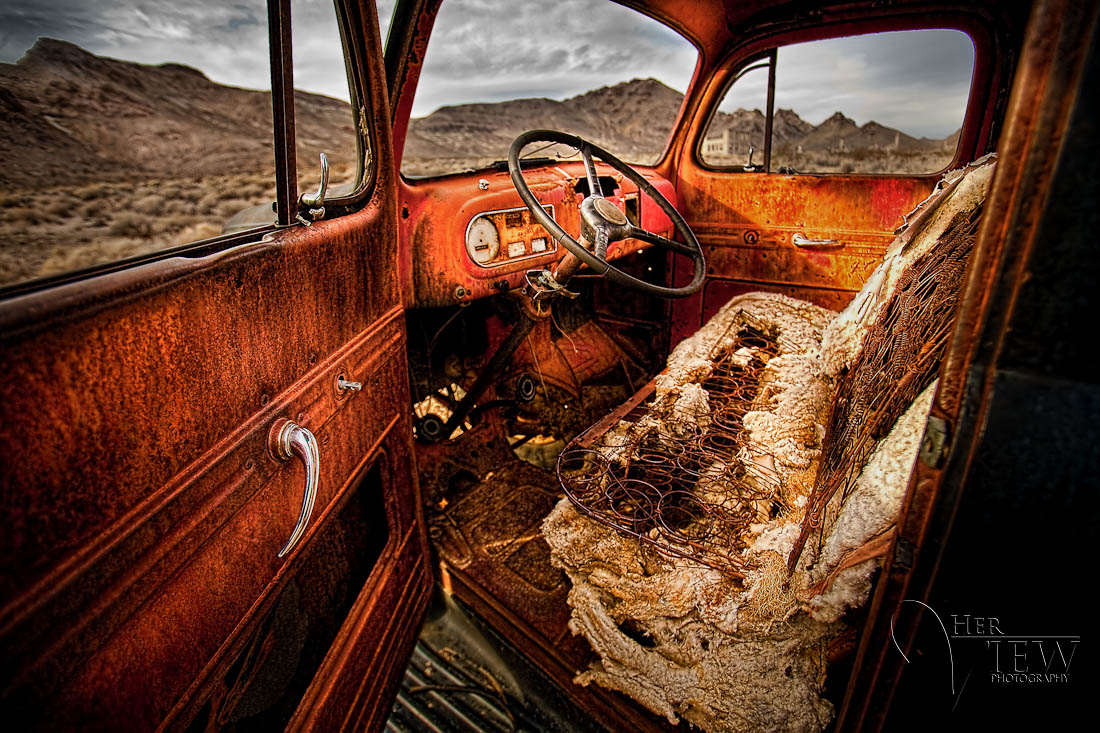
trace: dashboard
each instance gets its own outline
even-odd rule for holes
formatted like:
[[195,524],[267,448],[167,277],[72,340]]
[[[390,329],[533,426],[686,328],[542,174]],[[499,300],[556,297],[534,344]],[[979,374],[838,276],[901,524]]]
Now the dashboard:
[[[506,170],[491,170],[430,180],[405,182],[400,193],[401,250],[409,260],[412,284],[411,303],[415,308],[454,305],[521,287],[528,270],[551,269],[567,252],[534,219],[520,199]],[[581,162],[568,161],[523,171],[530,188],[549,215],[573,237],[579,239],[580,223],[579,205],[589,191]],[[612,168],[598,163],[597,170],[605,197],[624,212],[631,222],[666,237],[673,234],[671,221],[648,196],[640,196],[635,185]],[[613,260],[651,246],[630,238],[610,246],[607,259]],[[650,171],[639,170],[673,205],[679,205],[671,183]]]

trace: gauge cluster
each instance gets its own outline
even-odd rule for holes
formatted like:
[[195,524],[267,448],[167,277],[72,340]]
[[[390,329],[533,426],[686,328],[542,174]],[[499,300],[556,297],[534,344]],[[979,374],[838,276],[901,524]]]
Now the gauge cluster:
[[[557,243],[551,240],[544,229],[534,220],[526,206],[482,212],[473,217],[467,226],[465,237],[466,254],[472,262],[483,268],[493,268],[556,251]],[[555,217],[554,206],[544,204],[544,208],[551,218]]]

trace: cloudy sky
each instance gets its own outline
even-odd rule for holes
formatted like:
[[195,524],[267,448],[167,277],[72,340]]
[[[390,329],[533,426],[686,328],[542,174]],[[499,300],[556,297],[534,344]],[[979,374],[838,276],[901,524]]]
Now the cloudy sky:
[[[597,87],[635,78],[653,77],[682,92],[693,72],[697,52],[682,37],[638,13],[610,3],[575,0],[447,0],[437,20],[413,112],[418,117],[446,104],[537,96],[563,99]],[[263,0],[132,0],[0,0],[0,62],[15,62],[41,35],[71,41],[97,54],[147,63],[177,62],[197,67],[217,82],[252,88],[269,88],[265,6]],[[839,109],[862,125],[871,119],[919,136],[944,137],[959,127],[970,79],[973,49],[965,34],[932,31],[837,40],[781,49],[777,77],[777,106],[790,107],[815,125]],[[331,0],[293,0],[296,87],[347,99],[347,91]],[[763,108],[763,93],[745,78],[729,104]],[[394,0],[379,0],[384,37]]]

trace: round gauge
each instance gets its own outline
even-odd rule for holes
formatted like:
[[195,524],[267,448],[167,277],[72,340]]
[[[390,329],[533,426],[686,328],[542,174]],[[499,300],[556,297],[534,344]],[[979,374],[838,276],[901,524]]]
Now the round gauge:
[[467,251],[471,259],[479,265],[488,265],[497,255],[500,248],[500,238],[497,228],[491,220],[482,216],[473,220],[467,229],[466,244]]

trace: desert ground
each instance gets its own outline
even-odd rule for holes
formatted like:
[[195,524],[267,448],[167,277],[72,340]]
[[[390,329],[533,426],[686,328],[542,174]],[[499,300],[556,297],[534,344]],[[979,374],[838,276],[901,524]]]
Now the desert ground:
[[[274,201],[274,172],[261,173],[149,180],[130,183],[106,182],[54,187],[35,192],[33,199],[21,192],[0,192],[0,285],[41,278],[219,236],[226,222],[240,210]],[[355,172],[349,166],[332,168],[332,182],[350,181]],[[317,173],[311,172],[300,177],[302,191],[313,190],[317,184]]]

